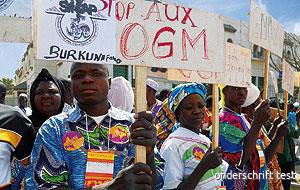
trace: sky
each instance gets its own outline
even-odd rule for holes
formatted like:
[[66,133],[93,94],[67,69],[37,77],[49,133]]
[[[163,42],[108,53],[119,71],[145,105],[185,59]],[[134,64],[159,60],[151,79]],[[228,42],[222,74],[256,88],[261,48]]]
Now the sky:
[[[249,13],[250,5],[249,0],[163,0],[163,2],[173,2],[180,5],[195,8],[204,9],[213,12],[235,19],[242,20],[248,22],[249,18],[248,13]],[[300,36],[300,0],[256,0],[260,5],[260,6],[264,8],[276,19],[281,23],[286,31],[295,33]],[[21,60],[25,51],[27,47],[27,44],[18,44],[0,43],[0,78],[5,77],[13,78],[15,71],[21,64]],[[18,0],[21,1],[27,1],[25,0]]]

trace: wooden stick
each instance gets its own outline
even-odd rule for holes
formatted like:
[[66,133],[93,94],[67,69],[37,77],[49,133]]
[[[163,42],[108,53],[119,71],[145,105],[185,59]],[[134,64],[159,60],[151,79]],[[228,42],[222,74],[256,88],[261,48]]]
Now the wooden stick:
[[267,98],[268,84],[269,68],[269,60],[270,54],[269,50],[266,50],[266,58],[264,70],[264,84],[263,99],[266,100]]
[[287,120],[288,114],[288,92],[284,90],[284,115],[283,116],[284,120]]
[[[141,111],[145,111],[147,110],[146,101],[146,85],[147,71],[147,67],[137,66],[135,68],[135,113],[137,113]],[[137,145],[136,147],[135,145],[135,163],[139,162],[144,163],[146,163],[146,147]]]
[[212,150],[214,150],[218,147],[219,143],[219,95],[218,86],[217,84],[213,84],[212,87],[212,97],[213,101],[212,106],[212,118],[213,116],[212,125]]
[[[288,114],[288,92],[284,90],[284,110],[283,119],[286,120],[287,120]],[[284,149],[284,136],[280,141],[277,147],[277,152],[282,154]]]

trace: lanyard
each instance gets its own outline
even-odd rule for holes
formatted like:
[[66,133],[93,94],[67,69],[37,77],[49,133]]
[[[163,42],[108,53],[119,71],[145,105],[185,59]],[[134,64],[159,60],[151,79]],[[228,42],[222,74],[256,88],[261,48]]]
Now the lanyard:
[[[108,151],[110,151],[110,136],[111,122],[111,118],[109,110],[108,109],[109,124],[108,129],[107,146]],[[88,116],[89,115],[85,114],[86,120],[86,125],[87,137],[88,145],[89,149],[91,149],[90,145],[88,129]],[[97,127],[101,127],[98,125],[97,123]],[[100,142],[100,139],[99,140]]]

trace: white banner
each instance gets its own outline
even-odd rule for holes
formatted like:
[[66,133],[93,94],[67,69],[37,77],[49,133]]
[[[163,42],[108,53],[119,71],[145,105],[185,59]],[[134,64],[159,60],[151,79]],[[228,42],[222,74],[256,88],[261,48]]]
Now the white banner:
[[155,67],[172,68],[176,68],[193,70],[223,72],[224,70],[224,28],[220,16],[207,12],[185,7],[181,7],[173,4],[164,4],[140,0],[130,1],[122,0],[116,2],[116,17],[120,22],[121,27],[118,27],[117,38],[120,42],[117,46],[123,60],[127,63]]
[[226,47],[225,50],[226,54],[225,61],[225,70],[223,73],[213,72],[204,72],[184,70],[174,69],[168,69],[168,80],[174,80],[188,82],[200,82],[213,84],[217,84],[221,83],[232,86],[245,87],[249,87],[251,83],[251,52],[249,49],[243,48],[237,45],[229,43],[226,43]]
[[275,19],[267,12],[260,7],[252,0],[251,2],[250,21],[249,37],[249,41],[257,45],[269,50],[280,57],[282,57],[283,50],[284,36],[284,30],[280,23]]
[[275,94],[278,94],[279,90],[278,92],[278,84],[277,79],[278,81],[277,77],[276,77],[274,72],[272,71],[270,71],[270,73],[271,77],[275,92]]
[[29,18],[32,17],[32,14],[33,0],[0,0],[0,16],[12,16]]
[[295,77],[295,72],[290,64],[288,63],[284,60],[283,62],[282,69],[282,89],[286,90],[289,94],[293,96],[294,91]]
[[114,2],[111,0],[88,0],[82,1],[78,0],[74,1],[68,0],[36,0],[36,8],[37,12],[36,17],[36,37],[37,59],[73,61],[79,62],[102,63],[107,63],[118,64],[122,61],[116,57],[116,35],[115,11]]
[[224,32],[223,25],[218,15],[189,8],[168,4],[164,4],[152,2],[146,2],[143,0],[119,0],[115,1],[109,0],[87,0],[83,2],[67,0],[55,0],[49,1],[37,0],[36,30],[37,56],[38,59],[56,60],[99,63],[134,65],[139,65],[151,67],[171,68],[175,68],[206,71],[215,71],[220,72],[224,71]]

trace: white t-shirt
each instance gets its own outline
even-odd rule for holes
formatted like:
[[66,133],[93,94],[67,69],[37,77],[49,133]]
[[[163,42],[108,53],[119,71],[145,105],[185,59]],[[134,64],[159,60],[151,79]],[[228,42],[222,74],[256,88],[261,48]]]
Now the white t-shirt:
[[[164,186],[163,189],[172,189],[177,188],[179,184],[183,182],[184,179],[190,176],[201,160],[205,153],[208,149],[211,143],[211,141],[205,136],[201,134],[197,134],[192,131],[182,127],[179,127],[175,132],[171,133],[167,140],[163,144],[161,148],[160,153],[165,162]],[[216,179],[216,174],[225,173],[227,169],[228,165],[224,160],[223,164],[214,169],[209,170],[200,180],[195,190],[205,189],[206,190],[215,190],[217,186],[221,186],[221,179]]]
[[0,175],[0,187],[6,186],[6,185],[10,184],[11,178],[11,173],[10,162],[11,152],[15,151],[14,150],[13,147],[9,144],[5,142],[0,142],[0,170],[1,168]]

